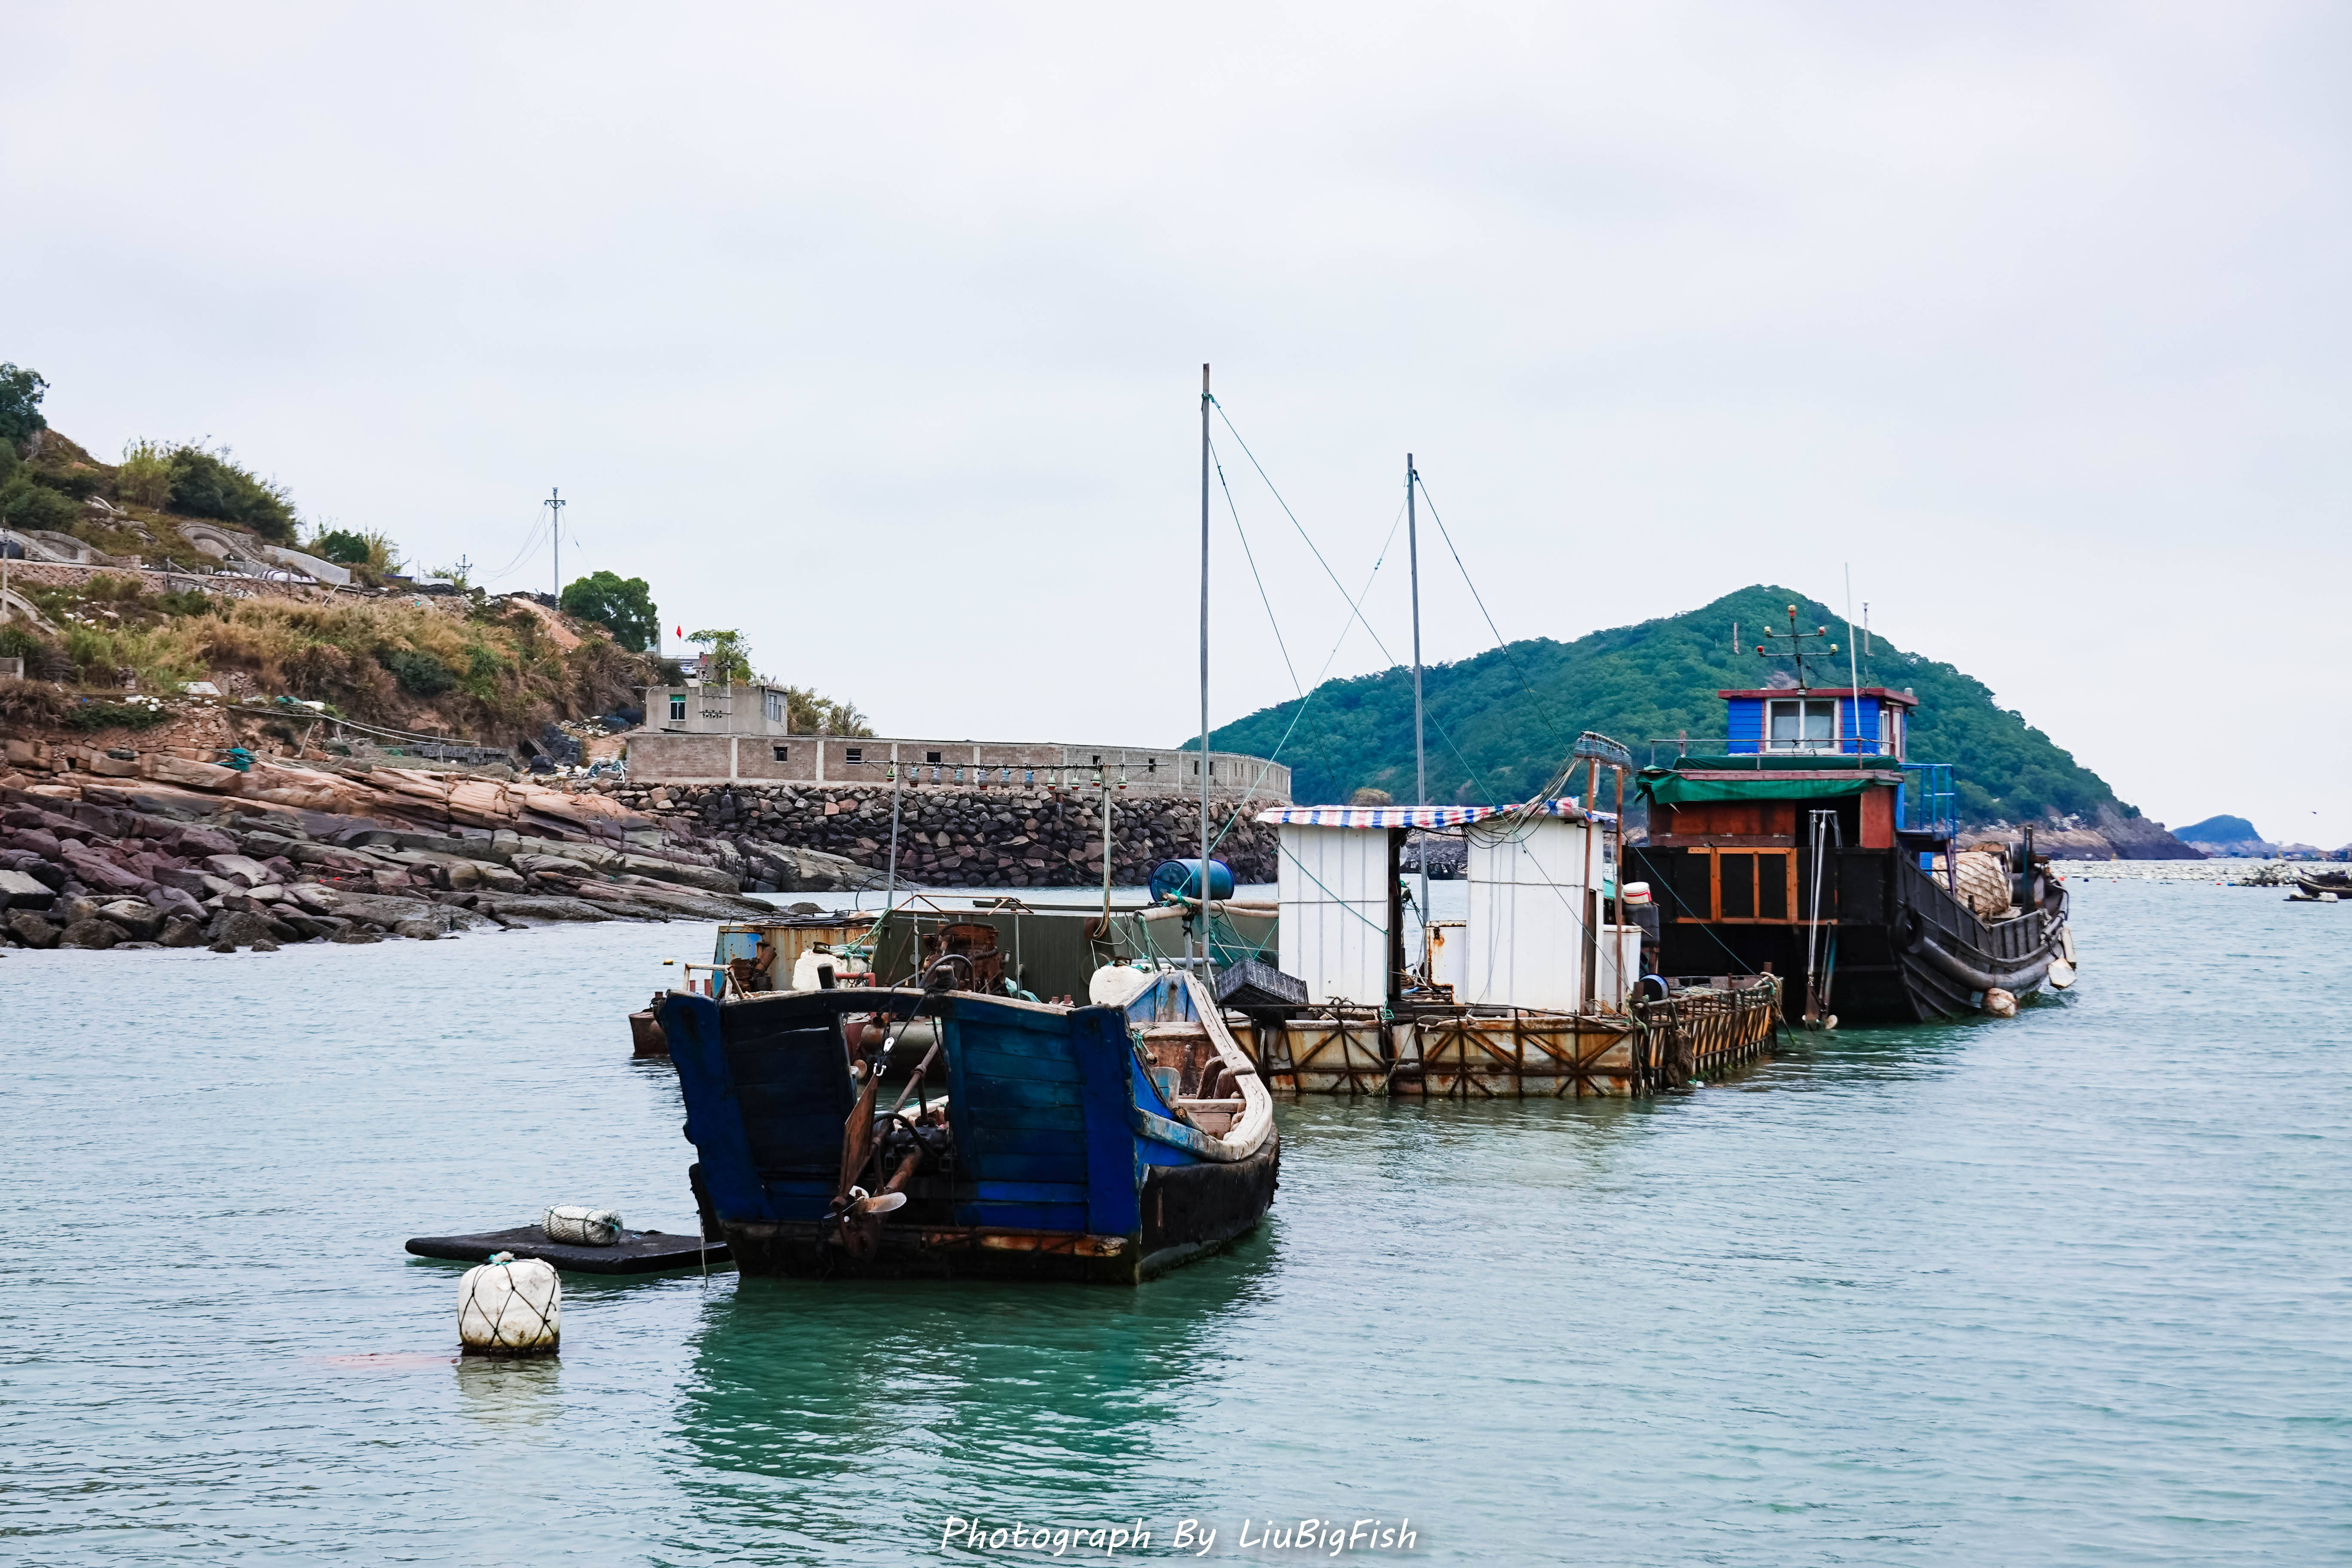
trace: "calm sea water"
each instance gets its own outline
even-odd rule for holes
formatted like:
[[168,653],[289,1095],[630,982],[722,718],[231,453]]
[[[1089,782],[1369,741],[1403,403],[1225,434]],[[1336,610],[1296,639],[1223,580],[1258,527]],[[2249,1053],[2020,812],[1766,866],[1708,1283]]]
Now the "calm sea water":
[[8,953],[0,964],[7,1074],[0,1100],[0,1551],[14,1562],[898,1563],[937,1560],[946,1523],[1145,1526],[1163,1556],[1183,1520],[1217,1531],[1213,1560],[1293,1560],[1237,1539],[1303,1519],[1409,1521],[1423,1561],[1621,1563],[2326,1563],[2352,1558],[2352,1355],[2347,1354],[2352,912],[2252,889],[2081,884],[2081,988],[2012,1022],[1832,1035],[1691,1098],[1646,1104],[1302,1102],[1284,1109],[1285,1179],[1271,1223],[1238,1251],[1139,1290],[803,1284],[687,1275],[621,1285],[567,1279],[562,1361],[514,1366],[454,1360],[456,1267],[405,1258],[405,1236],[519,1224],[550,1202],[612,1203],[635,1225],[691,1229],[679,1098],[667,1066],[630,1062],[622,1016],[658,983],[660,956],[707,952],[704,928],[601,927],[259,955]]

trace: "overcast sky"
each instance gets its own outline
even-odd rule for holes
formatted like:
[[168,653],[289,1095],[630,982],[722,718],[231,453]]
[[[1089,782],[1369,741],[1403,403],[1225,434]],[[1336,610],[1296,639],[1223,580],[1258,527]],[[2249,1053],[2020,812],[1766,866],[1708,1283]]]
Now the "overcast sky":
[[[289,486],[307,520],[390,531],[423,568],[467,558],[494,588],[551,585],[539,499],[565,495],[564,577],[599,567],[651,580],[667,627],[740,626],[764,670],[860,704],[883,733],[1171,742],[1195,727],[1199,371],[1212,361],[1220,401],[1342,578],[1360,585],[1396,516],[1411,449],[1504,635],[1571,637],[1775,581],[1841,605],[1846,567],[1887,636],[1970,670],[2151,816],[2174,823],[2239,811],[2275,839],[2352,839],[2352,747],[2340,688],[2352,448],[2347,448],[2347,13],[2299,5],[1211,7],[116,6],[10,5],[0,121],[0,354],[47,375],[51,422],[106,458],[134,437],[208,437]],[[1386,664],[1221,426],[1235,501],[1300,682]],[[1213,712],[1220,723],[1295,689],[1219,497]],[[1449,563],[1423,550],[1427,657],[1467,657],[1492,641]],[[1408,649],[1401,535],[1366,608],[1398,657]]]

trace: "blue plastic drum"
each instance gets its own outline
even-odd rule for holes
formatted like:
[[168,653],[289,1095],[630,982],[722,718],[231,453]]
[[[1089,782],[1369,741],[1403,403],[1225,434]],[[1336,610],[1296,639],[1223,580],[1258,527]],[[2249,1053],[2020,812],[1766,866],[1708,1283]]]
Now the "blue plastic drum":
[[[1186,858],[1165,861],[1153,872],[1148,888],[1155,902],[1171,902],[1180,898],[1199,899],[1200,860]],[[1232,899],[1235,886],[1232,871],[1224,862],[1209,861],[1209,898],[1213,901]]]

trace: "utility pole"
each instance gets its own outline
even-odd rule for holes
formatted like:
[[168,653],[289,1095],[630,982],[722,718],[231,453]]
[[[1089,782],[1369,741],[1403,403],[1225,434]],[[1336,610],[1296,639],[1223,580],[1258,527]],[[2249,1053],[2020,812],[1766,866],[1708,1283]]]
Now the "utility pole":
[[561,510],[568,503],[560,498],[560,490],[551,487],[550,498],[542,503],[551,510],[551,524],[553,540],[553,593],[559,603],[562,591],[560,556],[560,527]]

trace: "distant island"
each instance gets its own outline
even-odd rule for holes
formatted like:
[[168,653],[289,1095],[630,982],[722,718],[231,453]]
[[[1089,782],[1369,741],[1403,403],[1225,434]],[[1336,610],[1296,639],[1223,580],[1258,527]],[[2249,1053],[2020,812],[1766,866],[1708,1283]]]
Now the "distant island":
[[2331,854],[2309,844],[2270,841],[2247,818],[2232,815],[2218,815],[2177,830],[2176,836],[2209,857],[2237,858],[2345,858],[2352,845]]
[[[1780,586],[1754,584],[1686,613],[1587,635],[1570,643],[1538,637],[1424,670],[1431,799],[1463,804],[1519,800],[1550,782],[1580,731],[1595,729],[1632,746],[1637,762],[1671,755],[1684,736],[1693,750],[1720,749],[1726,713],[1717,689],[1762,687],[1788,678],[1786,662],[1758,658],[1756,634],[1785,623],[1791,604],[1805,626],[1829,626],[1842,650],[1847,641],[1843,619],[1824,604]],[[2107,852],[2131,858],[2197,858],[2197,853],[2117,797],[2110,786],[2016,711],[1998,706],[1990,688],[1950,664],[1909,652],[1876,633],[1856,655],[1863,684],[1912,690],[1921,702],[1907,746],[1912,758],[1954,763],[1962,822],[1995,836],[2029,822],[2066,836],[2077,857]],[[1262,710],[1213,731],[1212,746],[1279,758],[1293,768],[1293,797],[1302,802],[1347,802],[1358,789],[1379,789],[1402,801],[1415,796],[1412,674],[1402,668],[1321,684],[1305,698]],[[1843,650],[1833,669],[1822,668],[1817,683],[1847,685],[1848,661]]]

